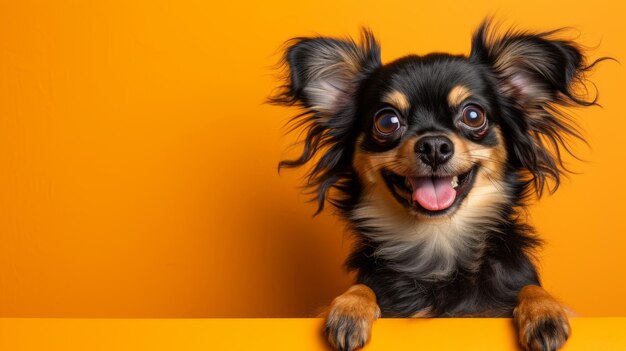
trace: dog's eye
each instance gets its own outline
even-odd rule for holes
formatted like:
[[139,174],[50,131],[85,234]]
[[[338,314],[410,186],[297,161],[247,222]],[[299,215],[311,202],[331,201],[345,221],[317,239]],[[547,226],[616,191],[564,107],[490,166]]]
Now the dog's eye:
[[387,136],[392,134],[398,130],[401,126],[400,119],[397,112],[392,109],[385,109],[378,112],[375,117],[375,127],[376,131],[382,135]]
[[485,114],[484,110],[480,107],[476,105],[468,105],[463,109],[462,122],[470,128],[475,129],[481,128],[485,125],[487,120]]

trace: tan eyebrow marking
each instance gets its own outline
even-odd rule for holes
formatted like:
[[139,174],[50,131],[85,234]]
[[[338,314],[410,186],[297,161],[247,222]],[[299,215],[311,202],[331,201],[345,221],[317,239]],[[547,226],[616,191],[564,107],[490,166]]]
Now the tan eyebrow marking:
[[393,91],[387,94],[383,100],[384,102],[388,103],[401,110],[401,112],[406,113],[410,110],[410,105],[407,96],[401,92],[397,90],[393,90]]
[[455,85],[450,91],[447,97],[448,102],[450,106],[457,106],[459,105],[466,99],[471,95],[470,90],[466,87],[462,85]]

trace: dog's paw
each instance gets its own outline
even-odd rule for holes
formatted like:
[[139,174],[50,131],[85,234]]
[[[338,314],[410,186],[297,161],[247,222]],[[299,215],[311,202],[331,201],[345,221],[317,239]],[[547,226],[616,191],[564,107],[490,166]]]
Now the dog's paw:
[[340,351],[350,351],[362,348],[370,338],[372,325],[375,319],[380,316],[380,310],[374,299],[368,296],[371,292],[359,290],[355,286],[342,295],[336,298],[332,303],[328,312],[325,323],[325,333],[331,345],[336,349]]
[[518,328],[520,344],[528,351],[554,351],[560,349],[567,340],[570,334],[571,330],[565,309],[556,301],[550,298],[544,298],[540,299],[531,299],[520,303],[514,311],[514,318]]
[[527,324],[523,332],[520,332],[520,341],[525,348],[530,351],[554,351],[561,348],[569,337],[569,325],[566,319],[550,317],[546,317]]

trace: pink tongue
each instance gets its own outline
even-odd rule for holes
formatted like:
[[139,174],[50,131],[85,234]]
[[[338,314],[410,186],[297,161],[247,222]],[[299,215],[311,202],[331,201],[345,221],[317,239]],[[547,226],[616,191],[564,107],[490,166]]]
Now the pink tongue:
[[429,177],[411,177],[409,179],[412,184],[413,191],[412,198],[413,200],[418,202],[424,208],[431,211],[437,211],[449,208],[453,203],[456,197],[456,190],[453,189],[451,183],[452,177],[433,178]]

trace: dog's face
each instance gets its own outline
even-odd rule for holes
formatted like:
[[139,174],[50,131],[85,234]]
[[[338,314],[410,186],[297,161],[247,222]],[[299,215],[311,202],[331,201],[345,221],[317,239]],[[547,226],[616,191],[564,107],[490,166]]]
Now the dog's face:
[[295,118],[296,127],[302,127],[306,133],[301,158],[282,162],[283,166],[300,166],[316,158],[316,163],[310,172],[308,185],[316,189],[321,210],[329,193],[331,203],[355,213],[355,219],[373,216],[373,210],[380,219],[391,213],[401,213],[425,223],[439,223],[441,219],[498,216],[501,207],[521,205],[519,198],[535,190],[540,193],[547,179],[552,179],[558,187],[561,161],[559,151],[567,136],[580,137],[567,118],[558,112],[557,105],[591,105],[596,102],[578,99],[572,90],[594,64],[585,67],[584,58],[574,43],[553,38],[556,32],[533,34],[509,32],[498,37],[485,22],[474,35],[470,56],[439,54],[405,57],[387,64],[381,64],[379,46],[371,33],[364,31],[361,42],[322,37],[294,39],[284,54],[289,79],[273,102],[300,106],[305,112]]
[[499,123],[501,109],[498,103],[497,88],[488,78],[488,71],[483,67],[469,62],[464,58],[438,54],[422,57],[410,56],[383,66],[364,83],[358,101],[357,122],[358,134],[355,140],[353,166],[367,192],[395,206],[424,221],[453,216],[466,200],[473,202],[472,211],[480,211],[481,204],[492,206],[494,201],[505,201],[502,191],[506,149]]

